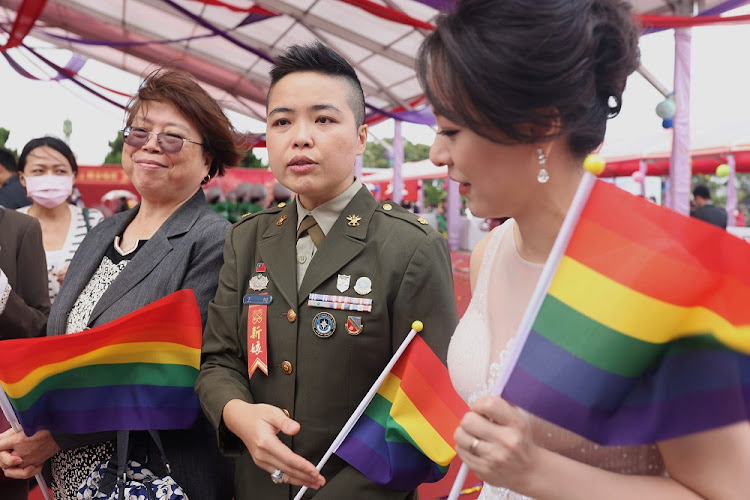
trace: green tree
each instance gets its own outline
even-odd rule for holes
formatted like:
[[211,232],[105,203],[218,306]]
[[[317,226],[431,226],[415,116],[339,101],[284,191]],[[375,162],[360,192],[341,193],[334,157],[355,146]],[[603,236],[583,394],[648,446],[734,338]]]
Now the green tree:
[[446,199],[447,194],[444,188],[444,179],[431,179],[429,180],[425,180],[423,184],[424,196],[424,203],[426,207],[431,206],[438,206],[438,203]]
[[0,147],[8,149],[16,158],[18,158],[18,154],[17,150],[13,149],[6,148],[6,144],[10,134],[9,130],[3,127],[0,127]]
[[123,141],[122,133],[118,132],[116,137],[114,141],[108,141],[110,149],[103,162],[105,164],[113,164],[120,165],[122,157]]
[[[366,149],[363,155],[363,166],[369,168],[387,168],[392,166],[392,161],[391,154],[387,152],[385,147],[376,142],[368,142]],[[423,160],[428,158],[430,146],[422,144],[414,144],[407,140],[404,143],[404,162],[414,162]],[[384,139],[387,144],[392,145],[392,139]]]
[[430,146],[423,144],[414,144],[409,141],[405,141],[404,146],[404,162],[415,162],[424,160],[429,158]]
[[8,139],[10,134],[9,130],[3,127],[0,127],[0,147],[5,147],[5,145]]
[[241,168],[264,168],[267,167],[263,164],[261,159],[255,156],[253,150],[250,148],[237,166]]
[[368,168],[387,168],[390,166],[389,155],[381,144],[374,142],[368,142],[365,150],[363,154],[363,167]]

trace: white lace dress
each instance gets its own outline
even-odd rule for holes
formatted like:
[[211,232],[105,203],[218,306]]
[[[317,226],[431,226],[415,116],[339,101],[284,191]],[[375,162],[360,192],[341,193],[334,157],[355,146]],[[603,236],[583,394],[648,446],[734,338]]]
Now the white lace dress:
[[[518,253],[514,239],[515,222],[511,219],[492,231],[484,253],[472,299],[451,340],[447,360],[451,379],[459,395],[471,405],[476,399],[491,392],[504,364],[520,322],[544,265],[527,262]],[[607,470],[624,474],[664,475],[664,465],[657,447],[653,445],[635,446],[600,446],[558,426],[527,414],[530,421],[534,441],[545,448],[581,462]],[[485,483],[479,500],[531,500],[527,496]]]

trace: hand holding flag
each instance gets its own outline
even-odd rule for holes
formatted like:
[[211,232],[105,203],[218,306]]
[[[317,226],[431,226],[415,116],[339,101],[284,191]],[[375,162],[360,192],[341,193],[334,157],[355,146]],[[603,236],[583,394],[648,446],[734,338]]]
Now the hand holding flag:
[[[422,330],[422,322],[415,321],[410,332],[345,425],[317,467],[319,471],[334,452],[376,484],[402,490],[410,490],[425,482],[434,482],[443,477],[455,455],[453,434],[468,407],[455,392],[445,366],[417,333]],[[300,500],[307,488],[302,488],[294,500]]]
[[[724,231],[658,206],[585,174],[559,233],[517,333],[514,345],[494,390],[496,394],[542,418],[604,445],[648,444],[747,420],[750,410],[750,313],[745,303],[750,294],[750,245]],[[449,498],[455,499],[468,471],[463,465]]]

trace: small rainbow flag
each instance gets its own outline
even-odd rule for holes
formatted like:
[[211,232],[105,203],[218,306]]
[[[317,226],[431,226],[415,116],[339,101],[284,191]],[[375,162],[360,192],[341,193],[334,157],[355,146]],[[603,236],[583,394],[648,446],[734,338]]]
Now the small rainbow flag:
[[565,247],[566,220],[560,233],[562,258],[549,260],[551,284],[532,299],[528,313],[531,327],[502,394],[504,398],[538,416],[601,444],[619,445],[651,443],[747,420],[750,406],[750,245],[721,229],[658,206],[586,174],[579,193],[589,184],[590,194],[577,220],[571,219],[572,235]]
[[199,369],[202,328],[200,313],[192,290],[181,290],[107,324],[75,334],[31,339],[7,340],[0,343],[0,383],[14,409],[23,428],[28,435],[42,429],[72,433],[86,433],[111,430],[177,429],[191,427],[200,412],[200,406],[193,388]]
[[456,455],[453,435],[468,407],[454,390],[445,366],[420,336],[416,335],[398,360],[357,422],[336,452],[341,457],[375,483],[399,490],[414,490],[420,483],[437,481],[444,476],[452,459]]

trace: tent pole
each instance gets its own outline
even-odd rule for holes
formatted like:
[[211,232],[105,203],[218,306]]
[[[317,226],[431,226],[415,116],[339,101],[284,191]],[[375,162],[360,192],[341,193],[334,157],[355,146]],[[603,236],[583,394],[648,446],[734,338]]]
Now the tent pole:
[[461,210],[461,200],[459,190],[459,183],[447,177],[446,217],[448,240],[448,246],[449,250],[454,251],[460,249],[461,223],[462,223]]
[[727,226],[732,227],[736,226],[735,211],[737,208],[737,192],[736,169],[736,162],[734,154],[729,154],[727,158],[727,163],[730,168],[727,189],[727,200],[726,204],[727,218]]
[[[690,208],[689,203],[691,179],[690,134],[690,71],[691,41],[692,37],[690,28],[675,29],[675,66],[674,81],[676,113],[675,112],[672,152],[670,163],[670,194],[671,208],[680,213],[688,215]],[[681,11],[677,14],[692,15],[692,2],[683,2],[678,6],[688,9],[687,14]]]
[[401,204],[403,197],[403,188],[404,186],[402,174],[402,167],[404,158],[404,154],[402,130],[402,122],[399,120],[394,120],[394,126],[393,149],[392,153],[393,161],[393,175],[392,184],[393,188],[392,199],[396,204]]
[[363,157],[362,155],[358,155],[355,159],[354,170],[354,174],[358,179],[362,180],[363,164]]

